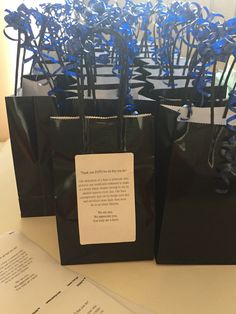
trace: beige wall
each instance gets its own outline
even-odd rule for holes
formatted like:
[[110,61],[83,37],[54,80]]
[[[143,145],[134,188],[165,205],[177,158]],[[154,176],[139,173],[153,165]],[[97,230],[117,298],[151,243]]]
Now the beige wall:
[[14,78],[15,56],[15,50],[16,44],[10,41],[4,36],[3,31],[5,25],[4,22],[4,14],[5,16],[4,10],[9,7],[9,2],[12,9],[18,3],[22,2],[19,0],[11,0],[11,2],[4,0],[0,0],[0,47],[1,51],[0,66],[0,141],[6,140],[9,136],[6,114],[5,103],[5,96],[13,94],[14,86]]
[[219,12],[221,13],[228,19],[233,17],[236,16],[236,0],[211,0],[211,7],[215,12]]
[[0,46],[1,50],[0,67],[0,121],[0,141],[1,141],[5,140],[8,136],[7,123],[6,119],[5,106],[5,102],[4,98],[7,94],[11,93],[12,85],[12,76],[10,72],[9,71],[9,67],[10,59],[8,63],[7,58],[7,56],[9,49],[7,42],[4,37],[3,32],[2,34],[3,25],[3,21],[2,19],[3,15],[1,11],[0,18]]
[[[15,57],[14,59],[15,51],[15,44],[6,39],[3,34],[2,31],[4,27],[4,23],[3,19],[4,15],[4,8],[14,8],[23,1],[19,0],[0,0],[0,46],[1,50],[0,67],[0,131],[0,141],[3,141],[9,137],[8,132],[6,114],[4,97],[13,93],[14,86],[14,77]],[[200,3],[209,7],[216,12],[220,12],[224,14],[226,18],[230,18],[236,15],[236,0],[194,0]],[[166,2],[170,2],[173,0],[166,0]]]

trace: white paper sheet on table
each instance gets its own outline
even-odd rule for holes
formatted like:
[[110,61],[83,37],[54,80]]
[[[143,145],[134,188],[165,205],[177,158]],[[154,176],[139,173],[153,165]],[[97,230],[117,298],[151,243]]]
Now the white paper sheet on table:
[[109,313],[118,314],[134,313],[141,314],[148,314],[149,312],[118,296],[81,275],[75,273],[67,269],[60,265],[44,251],[20,233],[14,232],[10,232],[0,236],[0,305],[1,313],[8,314],[54,314],[65,314]]

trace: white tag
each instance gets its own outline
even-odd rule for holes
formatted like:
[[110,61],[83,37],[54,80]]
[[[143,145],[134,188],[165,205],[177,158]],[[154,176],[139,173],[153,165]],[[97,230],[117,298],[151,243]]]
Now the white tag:
[[77,194],[78,214],[80,241],[81,245],[92,244],[107,243],[134,242],[136,238],[135,196],[134,193],[134,155],[131,153],[113,153],[111,154],[99,154],[77,155],[75,159],[76,174]]

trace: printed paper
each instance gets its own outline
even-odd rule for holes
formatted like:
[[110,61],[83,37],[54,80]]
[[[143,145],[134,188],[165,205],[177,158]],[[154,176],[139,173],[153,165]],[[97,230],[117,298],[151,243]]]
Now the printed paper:
[[99,154],[77,155],[75,159],[76,169],[77,197],[79,226],[80,242],[82,245],[104,243],[131,242],[135,241],[136,237],[135,206],[134,183],[134,155],[131,153],[118,153],[116,154]]

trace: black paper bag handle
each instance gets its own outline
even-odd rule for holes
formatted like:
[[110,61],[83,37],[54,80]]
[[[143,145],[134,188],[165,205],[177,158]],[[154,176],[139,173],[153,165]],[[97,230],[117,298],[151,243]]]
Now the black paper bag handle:
[[[110,28],[104,28],[100,27],[102,28],[93,28],[89,30],[86,36],[83,41],[83,47],[87,46],[86,45],[86,41],[91,37],[99,33],[103,33],[109,35],[113,35],[116,39],[118,43],[120,48],[121,70],[120,75],[119,98],[119,104],[117,109],[117,113],[118,117],[122,117],[123,116],[123,112],[126,104],[126,98],[128,87],[128,48],[125,40],[122,36],[122,35],[115,31]],[[86,58],[85,62],[87,72],[89,68],[88,61]],[[81,110],[81,115],[85,115],[85,108],[83,105],[83,110]],[[84,102],[84,96],[82,92],[82,99]],[[92,89],[96,90],[95,89],[95,86],[93,84]],[[94,94],[93,95],[94,100],[96,100],[96,98]],[[83,54],[83,59],[85,59],[84,56],[85,58],[84,52]],[[83,76],[82,70],[81,72],[81,76]],[[91,73],[87,73],[90,77]],[[93,78],[93,83],[95,78],[93,76]]]
[[[125,40],[122,35],[115,31],[109,28],[104,28],[93,28],[89,30],[86,36],[83,41],[83,46],[86,47],[86,42],[89,38],[94,36],[95,34],[102,33],[109,35],[113,35],[116,39],[119,45],[120,51],[120,56],[119,54],[121,67],[120,75],[119,96],[117,109],[118,125],[118,134],[119,148],[122,152],[124,148],[124,141],[123,136],[124,138],[123,123],[123,115],[124,109],[126,105],[126,98],[128,87],[128,48]],[[83,129],[84,135],[86,131],[85,122],[85,107],[86,107],[83,90],[79,97],[80,105],[80,116],[82,120],[83,125]],[[95,92],[95,85],[92,86],[94,100],[96,101]],[[85,62],[86,68],[87,72],[89,67],[88,63],[88,59]],[[83,69],[81,69],[81,79],[83,82]],[[81,60],[85,59],[84,52],[82,52]],[[86,74],[91,76],[91,72]],[[87,137],[83,136],[84,140]],[[95,81],[92,79],[93,83]],[[83,64],[83,62],[80,63]]]

